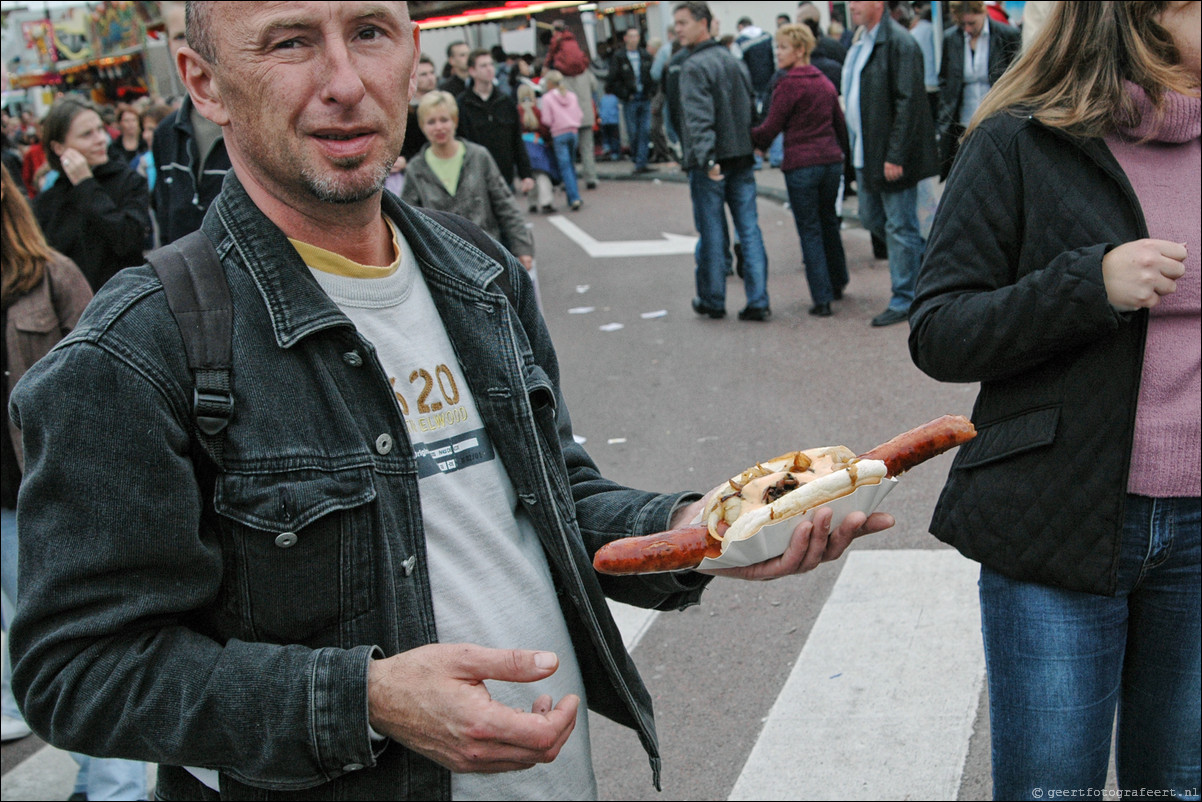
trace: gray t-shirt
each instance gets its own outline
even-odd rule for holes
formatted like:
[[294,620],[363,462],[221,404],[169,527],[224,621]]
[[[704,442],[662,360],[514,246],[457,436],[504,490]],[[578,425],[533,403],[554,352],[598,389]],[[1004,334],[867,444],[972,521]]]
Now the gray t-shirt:
[[507,706],[529,711],[536,697],[548,693],[557,704],[566,694],[577,694],[583,700],[574,731],[556,760],[518,773],[452,775],[452,799],[595,799],[597,793],[591,758],[584,685],[544,553],[533,526],[519,502],[503,464],[494,449],[424,279],[406,242],[396,233],[401,259],[394,273],[378,278],[353,277],[355,272],[330,273],[338,265],[309,265],[318,282],[374,347],[400,405],[419,464],[419,489],[438,639],[444,643],[467,642],[494,648],[516,648],[552,651],[559,656],[559,670],[545,681],[530,683],[485,682],[494,699]]

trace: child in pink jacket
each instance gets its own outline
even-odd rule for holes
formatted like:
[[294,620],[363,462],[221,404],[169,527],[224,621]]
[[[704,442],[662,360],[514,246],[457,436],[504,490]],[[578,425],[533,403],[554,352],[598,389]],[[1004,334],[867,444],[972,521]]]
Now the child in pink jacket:
[[574,164],[578,141],[578,129],[582,121],[583,113],[576,95],[565,88],[563,74],[555,69],[544,74],[542,84],[546,89],[540,103],[540,111],[543,124],[550,129],[557,162],[570,207],[574,212],[582,206]]

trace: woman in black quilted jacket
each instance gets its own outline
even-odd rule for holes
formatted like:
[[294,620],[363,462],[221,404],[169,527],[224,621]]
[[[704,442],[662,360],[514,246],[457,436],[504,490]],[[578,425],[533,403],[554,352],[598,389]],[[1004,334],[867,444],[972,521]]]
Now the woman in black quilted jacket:
[[989,690],[995,799],[1102,796],[1114,730],[1118,787],[1123,791],[1196,798],[1202,782],[1200,504],[1200,335],[1202,223],[1199,208],[1202,61],[1198,2],[1059,3],[1041,36],[984,98],[949,177],[928,243],[911,314],[910,350],[918,366],[937,379],[981,383],[973,417],[980,434],[958,452],[931,525],[933,533],[981,564],[980,599]]

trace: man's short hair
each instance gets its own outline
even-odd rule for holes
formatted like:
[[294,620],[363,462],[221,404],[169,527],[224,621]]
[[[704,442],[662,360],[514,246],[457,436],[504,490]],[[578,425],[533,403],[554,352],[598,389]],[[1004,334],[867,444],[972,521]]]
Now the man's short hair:
[[463,41],[456,41],[449,44],[446,49],[446,54],[447,58],[450,58],[454,49],[458,46],[468,47],[467,43]]
[[796,21],[803,24],[812,18],[816,23],[820,18],[820,13],[817,7],[813,3],[808,0],[803,0],[803,2],[799,3],[796,17]]
[[712,23],[713,17],[707,2],[698,2],[694,0],[685,0],[687,1],[677,3],[673,8],[673,16],[677,11],[686,10],[695,21],[704,21],[708,27]]
[[185,33],[188,45],[200,55],[203,59],[211,64],[217,64],[216,50],[213,40],[211,19],[212,5],[211,0],[188,0],[185,5]]
[[418,60],[419,64],[423,63],[428,64],[432,66],[436,66],[434,61],[429,55],[425,53],[421,53]]
[[751,26],[753,23],[750,17],[744,16],[737,21],[737,27]]
[[956,19],[960,19],[966,14],[982,14],[986,13],[986,6],[984,0],[952,0],[948,5],[949,15]]
[[468,57],[467,64],[468,69],[474,69],[479,58],[485,56],[492,58],[492,55],[489,49],[479,48],[472,51],[471,52]]

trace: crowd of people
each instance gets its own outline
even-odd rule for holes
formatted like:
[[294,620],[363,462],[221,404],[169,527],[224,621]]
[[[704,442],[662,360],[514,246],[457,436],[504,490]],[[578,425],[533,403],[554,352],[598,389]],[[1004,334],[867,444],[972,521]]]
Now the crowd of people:
[[[429,143],[416,114],[422,97],[436,88],[455,101],[455,137],[484,147],[504,182],[534,212],[553,213],[557,187],[573,212],[585,205],[581,190],[597,188],[597,159],[631,159],[634,174],[655,172],[655,163],[674,162],[688,175],[698,234],[693,309],[702,316],[724,318],[726,277],[737,272],[747,292],[740,320],[769,321],[768,266],[755,207],[756,171],[767,165],[783,171],[815,317],[830,317],[849,282],[841,236],[843,197],[858,192],[859,219],[872,234],[878,254],[888,258],[894,289],[887,308],[871,322],[878,327],[906,321],[924,245],[918,221],[919,183],[936,175],[947,178],[959,140],[981,99],[1018,54],[1019,32],[987,15],[985,2],[950,3],[957,30],[943,39],[941,59],[935,56],[929,3],[851,3],[851,26],[823,32],[815,4],[801,2],[794,22],[781,16],[773,33],[742,17],[735,33],[721,37],[705,3],[695,4],[683,29],[674,23],[667,44],[630,26],[604,62],[593,62],[562,20],[544,33],[545,55],[509,54],[499,47],[472,50],[464,41],[448,45],[441,79],[431,58],[421,54],[405,142],[386,186],[401,196],[410,165]],[[31,197],[46,193],[39,216],[51,241],[70,257],[104,264],[108,273],[140,262],[139,247],[129,246],[134,226],[145,225],[141,249],[172,242],[198,228],[229,167],[220,127],[202,117],[187,96],[176,109],[151,101],[93,110],[106,117],[107,167],[88,157],[100,173],[97,183],[69,193],[83,173],[77,168],[56,188],[62,165],[46,147],[44,133],[29,120],[5,121],[25,144],[19,156],[22,178]],[[110,185],[124,164],[147,180],[148,193],[139,196],[134,182],[109,192],[118,214],[87,188]],[[463,194],[441,185],[454,202],[440,204],[482,223],[471,181]],[[533,266],[533,243],[504,226],[501,241]],[[81,263],[95,290],[108,277]],[[485,185],[486,162],[472,159]],[[85,241],[101,245],[84,253],[77,246]],[[408,199],[424,205],[429,191]],[[86,210],[88,225],[73,212]],[[110,252],[119,240],[124,252]]]
[[[1198,2],[1056,3],[1042,33],[1008,27],[981,1],[949,2],[953,25],[936,38],[926,3],[849,2],[849,23],[822,28],[809,1],[767,33],[747,17],[722,38],[706,2],[675,3],[671,43],[649,42],[632,26],[600,70],[561,23],[538,61],[452,43],[441,80],[402,4],[163,4],[169,48],[188,94],[181,103],[105,108],[64,96],[41,121],[6,117],[2,208],[5,401],[3,496],[4,623],[17,665],[3,697],[5,740],[31,731],[79,755],[78,799],[145,798],[146,761],[159,764],[156,794],[163,799],[313,793],[338,798],[592,798],[597,794],[582,703],[638,731],[658,784],[659,753],[649,698],[604,599],[667,610],[696,604],[713,576],[703,572],[599,578],[589,558],[606,541],[669,529],[700,515],[700,493],[647,493],[606,480],[573,436],[540,306],[529,212],[553,210],[556,184],[574,212],[597,181],[596,158],[629,157],[637,174],[670,159],[686,172],[696,231],[694,311],[707,319],[725,318],[728,276],[743,280],[742,321],[771,320],[767,254],[756,211],[757,170],[782,169],[816,319],[832,316],[850,281],[841,235],[842,197],[855,191],[861,223],[884,245],[892,294],[874,327],[909,322],[912,360],[937,380],[981,383],[973,418],[980,435],[958,451],[930,531],[979,563],[996,798],[1030,798],[1042,788],[1102,788],[1116,707],[1119,787],[1182,791],[1199,786],[1200,312],[1198,187],[1202,66]],[[175,242],[197,287],[226,286],[223,318],[234,367],[194,362],[179,311],[146,252]],[[892,526],[891,516],[854,514],[834,525],[828,509],[796,527],[788,551],[763,564],[709,573],[741,579],[776,579],[839,558],[854,538]],[[920,183],[946,180],[928,241],[917,224]],[[202,408],[213,371],[224,372],[220,425]]]

